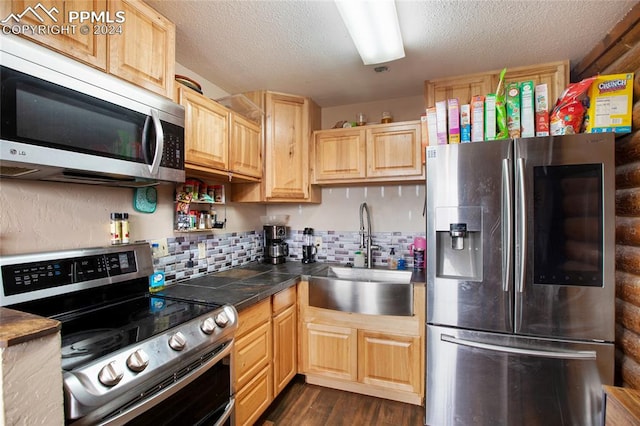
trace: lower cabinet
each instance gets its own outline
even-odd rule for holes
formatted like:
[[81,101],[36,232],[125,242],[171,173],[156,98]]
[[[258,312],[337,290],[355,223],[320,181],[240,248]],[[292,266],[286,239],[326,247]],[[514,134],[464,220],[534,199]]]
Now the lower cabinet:
[[424,402],[424,284],[414,284],[414,315],[405,317],[348,313],[308,306],[308,282],[301,282],[298,289],[298,298],[301,326],[301,339],[299,369],[309,383],[420,405]]
[[296,287],[292,286],[250,307],[239,312],[239,326],[236,335],[234,351],[234,374],[236,397],[235,425],[253,425],[280,392],[297,373],[297,324]]

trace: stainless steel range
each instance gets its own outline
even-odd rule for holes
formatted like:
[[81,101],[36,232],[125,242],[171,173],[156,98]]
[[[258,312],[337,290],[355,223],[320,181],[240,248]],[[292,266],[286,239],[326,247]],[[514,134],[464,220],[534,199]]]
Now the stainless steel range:
[[151,252],[147,243],[123,246],[10,256],[0,258],[0,305],[62,321],[62,360],[66,423],[75,425],[98,424],[177,424],[222,425],[233,423],[234,402],[232,349],[237,322],[237,313],[233,306],[208,305],[173,299],[148,292],[148,277],[153,272]]

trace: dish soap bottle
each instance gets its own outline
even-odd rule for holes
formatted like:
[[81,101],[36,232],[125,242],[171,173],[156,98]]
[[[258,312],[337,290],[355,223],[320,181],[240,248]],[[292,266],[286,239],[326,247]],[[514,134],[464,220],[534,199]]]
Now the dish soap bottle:
[[388,260],[388,268],[393,270],[397,269],[397,258],[395,252],[395,248],[391,248]]
[[164,271],[159,270],[158,266],[159,262],[158,258],[159,256],[159,247],[158,243],[152,243],[151,247],[152,247],[153,260],[154,270],[153,274],[149,276],[149,293],[156,293],[165,289],[165,275]]

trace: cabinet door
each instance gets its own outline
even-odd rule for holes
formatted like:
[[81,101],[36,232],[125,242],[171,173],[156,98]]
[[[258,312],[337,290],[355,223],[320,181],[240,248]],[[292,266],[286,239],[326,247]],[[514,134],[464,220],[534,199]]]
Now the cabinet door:
[[367,130],[367,177],[417,176],[422,175],[422,166],[420,128],[420,123],[385,127],[379,126]]
[[384,333],[362,330],[358,330],[358,381],[366,384],[415,393],[419,394],[422,377],[420,365],[420,337],[414,336],[395,335]]
[[425,81],[425,101],[427,107],[433,107],[437,101],[440,101],[454,98],[458,98],[461,104],[470,103],[471,97],[476,95],[480,95],[484,96],[489,93],[494,93],[496,88],[493,84],[492,75],[491,73],[478,74],[433,80],[429,81]]
[[237,339],[235,343],[235,371],[236,387],[241,388],[249,381],[264,367],[270,365],[271,359],[271,324],[268,322],[259,326],[248,334]]
[[[107,8],[107,0],[41,0],[38,4],[42,5],[57,21],[55,21],[44,13],[40,14],[44,21],[38,20],[33,13],[26,13],[20,20],[20,25],[57,25],[64,28],[70,25],[76,25],[75,31],[65,31],[58,34],[35,33],[25,32],[24,36],[40,44],[104,71],[107,69],[107,35],[95,35],[91,24],[88,24],[89,32],[82,31],[76,22],[68,23],[69,11],[88,11],[105,12]],[[36,2],[22,0],[0,1],[0,16],[5,17],[11,13],[20,14],[30,7],[34,7]],[[15,24],[15,21],[9,21],[7,25]]]
[[252,122],[237,114],[231,113],[231,134],[229,146],[229,165],[232,172],[258,178],[262,178],[262,148],[261,129],[259,125]]
[[180,102],[185,108],[185,162],[220,170],[228,170],[228,122],[229,110],[223,106],[187,88],[178,89]]
[[308,107],[304,98],[295,96],[267,92],[266,97],[267,114],[266,119],[266,161],[267,167],[265,179],[265,196],[267,200],[275,198],[298,199],[306,199],[309,195],[309,181],[308,118]]
[[282,312],[273,318],[273,365],[274,387],[274,397],[277,396],[297,373],[297,324],[296,305],[291,305]]
[[113,74],[154,92],[169,97],[173,95],[173,84],[175,76],[175,25],[142,1],[124,0],[109,0],[109,10],[112,14],[118,11],[124,11],[126,19],[122,26],[122,34],[110,36],[109,41],[109,56],[108,71]]
[[327,377],[343,379],[353,381],[357,381],[357,330],[352,328],[322,324],[304,323],[303,347],[306,352],[306,373],[322,375]]
[[363,127],[357,129],[318,131],[314,133],[315,173],[315,183],[325,182],[335,180],[364,178],[366,174],[366,135]]
[[265,367],[254,376],[253,379],[242,388],[237,391],[236,396],[235,425],[240,426],[253,425],[268,407],[273,399],[271,391],[272,387],[271,379],[271,375],[268,367]]

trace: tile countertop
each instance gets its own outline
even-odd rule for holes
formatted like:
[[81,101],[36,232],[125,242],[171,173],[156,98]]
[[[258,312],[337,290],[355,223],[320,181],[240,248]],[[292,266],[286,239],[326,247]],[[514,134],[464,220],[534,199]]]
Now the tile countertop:
[[[292,261],[277,265],[273,265],[255,262],[244,266],[183,281],[167,286],[159,295],[204,303],[219,304],[231,304],[239,311],[244,309],[278,292],[298,283],[302,278],[314,275],[325,275],[328,267],[334,265],[330,263],[320,263],[304,264],[299,261]],[[412,282],[425,283],[424,271],[413,271]]]

